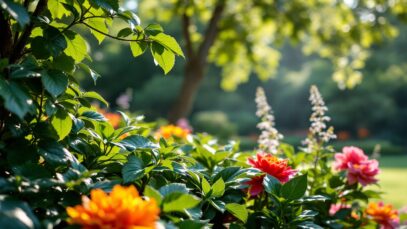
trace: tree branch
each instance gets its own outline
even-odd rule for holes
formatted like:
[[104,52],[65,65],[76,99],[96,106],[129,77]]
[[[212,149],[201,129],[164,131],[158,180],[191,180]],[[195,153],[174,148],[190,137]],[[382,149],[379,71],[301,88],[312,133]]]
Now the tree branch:
[[189,31],[191,20],[191,19],[185,12],[182,17],[182,24],[183,34],[186,44],[186,57],[189,59],[193,59],[194,55],[194,52],[192,44],[190,30]]
[[204,35],[204,39],[199,47],[198,52],[198,56],[200,64],[204,65],[206,61],[209,51],[210,48],[213,44],[218,33],[218,23],[220,20],[225,7],[225,0],[219,0],[216,5],[209,23]]
[[114,36],[97,29],[82,21],[82,22],[79,23],[83,24],[89,28],[93,30],[110,38],[121,41],[132,42],[138,42],[143,41],[147,42],[151,41],[145,38],[139,39],[128,39],[117,37]]
[[42,11],[46,8],[48,0],[40,0],[37,4],[36,8],[31,17],[31,19],[30,24],[26,27],[24,31],[21,35],[18,41],[14,46],[14,49],[12,54],[10,58],[10,63],[14,63],[22,57],[23,51],[25,47],[29,37],[34,27],[34,19],[39,16]]

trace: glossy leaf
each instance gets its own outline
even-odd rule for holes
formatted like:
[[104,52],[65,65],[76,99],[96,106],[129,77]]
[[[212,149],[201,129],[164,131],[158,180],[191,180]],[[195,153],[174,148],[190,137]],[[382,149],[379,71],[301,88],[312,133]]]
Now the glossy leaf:
[[226,210],[231,213],[237,218],[243,222],[246,222],[248,217],[248,213],[247,209],[245,205],[242,205],[234,203],[230,203],[225,205],[226,209]]
[[302,175],[295,177],[283,185],[281,189],[281,193],[283,197],[289,200],[292,200],[301,198],[305,194],[307,187],[307,175],[305,174],[306,175]]
[[45,89],[54,97],[56,97],[63,93],[67,88],[68,86],[68,78],[62,71],[54,70],[49,70],[47,71],[43,71],[41,74],[41,79]]
[[143,161],[139,158],[134,155],[130,155],[128,158],[128,160],[124,165],[122,169],[123,182],[126,183],[134,182],[135,181],[141,178],[144,174],[144,168]]
[[60,140],[64,139],[70,132],[72,128],[73,123],[71,118],[65,110],[59,109],[53,117],[51,123],[58,135]]

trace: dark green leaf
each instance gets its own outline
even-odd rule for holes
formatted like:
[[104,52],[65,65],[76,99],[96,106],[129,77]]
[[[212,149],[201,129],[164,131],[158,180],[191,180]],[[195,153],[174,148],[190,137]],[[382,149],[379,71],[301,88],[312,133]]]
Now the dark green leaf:
[[129,28],[125,28],[121,30],[120,30],[117,35],[117,37],[126,37],[130,35],[131,34],[133,34],[133,31]]
[[30,20],[29,14],[28,13],[24,7],[19,4],[14,3],[13,1],[7,0],[0,0],[0,7],[5,10],[8,14],[18,22],[22,27],[28,24]]
[[9,82],[4,80],[0,78],[0,96],[3,97],[5,106],[9,111],[15,114],[21,118],[22,119],[29,110],[32,105],[32,101],[27,92],[18,84],[13,82]]
[[179,228],[180,229],[199,229],[206,228],[205,226],[207,225],[207,221],[197,220],[184,220],[176,224]]
[[126,183],[134,182],[135,181],[141,178],[144,174],[144,168],[143,161],[134,155],[130,155],[128,158],[128,160],[124,165],[122,169],[123,182]]
[[119,7],[119,1],[117,0],[91,0],[89,1],[95,5],[95,6],[100,7],[105,10],[108,11],[112,11],[110,10],[117,11],[118,11]]
[[302,175],[295,177],[288,182],[283,185],[281,189],[281,193],[284,198],[290,200],[298,199],[302,197],[305,193],[307,188],[307,175],[305,174],[306,175]]
[[128,137],[127,137],[120,142],[121,144],[125,146],[128,151],[133,151],[137,149],[153,149],[158,147],[157,145],[147,138],[139,135],[133,135]]
[[71,163],[74,159],[70,152],[61,145],[58,143],[54,141],[44,141],[39,143],[39,153],[45,160],[51,164],[56,165],[67,165],[69,161]]
[[53,58],[52,65],[53,68],[70,73],[74,71],[75,67],[75,62],[73,58],[66,55],[67,54],[62,53],[62,54],[58,56]]
[[99,121],[107,121],[107,119],[101,114],[95,111],[86,111],[84,112],[79,116],[84,117],[92,120]]
[[159,190],[162,195],[165,196],[166,196],[172,193],[188,193],[188,189],[187,189],[185,184],[177,183],[172,183],[174,184],[169,184],[160,188]]
[[58,96],[64,92],[68,86],[68,78],[62,71],[56,70],[47,70],[49,71],[44,71],[40,74],[42,75],[41,79],[45,89],[54,97]]
[[3,197],[0,201],[0,224],[2,228],[25,229],[41,228],[38,220],[31,210],[27,203],[19,201],[11,200],[6,200],[5,201]]
[[265,191],[271,194],[279,195],[279,192],[281,188],[281,184],[279,180],[278,180],[274,177],[268,174],[264,177],[263,181],[263,185],[265,189]]

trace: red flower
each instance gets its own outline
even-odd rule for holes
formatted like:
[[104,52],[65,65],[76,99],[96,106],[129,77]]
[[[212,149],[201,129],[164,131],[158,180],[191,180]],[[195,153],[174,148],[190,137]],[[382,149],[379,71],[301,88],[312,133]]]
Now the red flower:
[[[256,158],[249,158],[248,161],[249,164],[265,173],[270,175],[276,178],[282,183],[286,183],[295,175],[297,171],[292,169],[288,164],[288,159],[280,159],[270,154],[264,153],[257,153]],[[262,183],[265,175],[260,175],[262,176],[253,177],[251,181],[246,183],[250,186],[249,191],[251,196],[255,196],[263,191],[263,187]]]

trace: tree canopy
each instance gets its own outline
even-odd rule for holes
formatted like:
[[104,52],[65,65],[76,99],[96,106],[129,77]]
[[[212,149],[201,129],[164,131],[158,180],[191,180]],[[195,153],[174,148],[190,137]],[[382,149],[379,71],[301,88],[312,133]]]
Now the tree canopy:
[[[361,82],[362,76],[360,71],[368,54],[368,48],[388,37],[393,37],[397,35],[397,31],[392,24],[393,15],[400,19],[406,19],[407,2],[403,0],[393,1],[371,0],[350,0],[346,1],[326,0],[313,0],[309,1],[293,0],[289,1],[271,0],[243,0],[235,1],[221,0],[191,1],[177,0],[149,0],[140,2],[139,12],[145,18],[152,18],[164,23],[173,22],[177,17],[183,26],[184,48],[188,58],[195,56],[222,68],[222,79],[221,86],[227,90],[234,90],[236,86],[247,81],[250,75],[254,73],[261,79],[265,80],[269,78],[275,73],[281,55],[277,47],[287,41],[302,45],[304,52],[308,54],[317,54],[332,61],[335,70],[333,77],[340,87],[352,87]],[[209,48],[206,54],[205,48]]]

